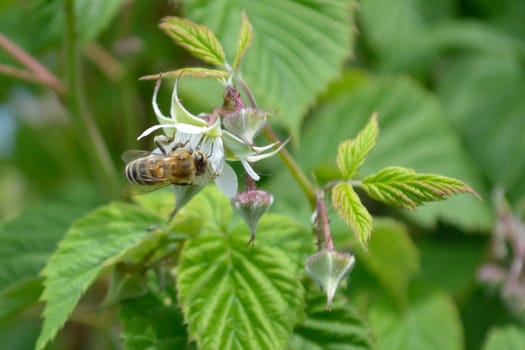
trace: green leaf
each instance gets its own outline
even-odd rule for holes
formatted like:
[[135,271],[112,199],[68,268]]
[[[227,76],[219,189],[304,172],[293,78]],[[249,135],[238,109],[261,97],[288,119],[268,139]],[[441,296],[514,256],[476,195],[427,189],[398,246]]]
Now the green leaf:
[[445,197],[460,193],[470,193],[479,197],[468,185],[459,180],[438,175],[430,174],[418,174],[412,169],[400,167],[387,167],[374,174],[367,177],[362,181],[361,187],[373,198],[386,204],[408,209],[413,209],[425,202],[441,200]]
[[[255,245],[259,245],[275,247],[279,248],[295,261],[298,268],[303,269],[305,259],[315,251],[315,238],[310,229],[307,229],[289,218],[283,215],[268,213],[261,217],[257,229]],[[232,230],[234,235],[243,235],[247,241],[250,237],[250,233],[248,227],[245,223],[241,223]]]
[[[224,230],[229,227],[232,216],[232,210],[230,200],[219,191],[216,186],[209,185],[196,196],[176,214],[170,225],[174,232],[189,233],[197,233],[204,229],[211,230]],[[146,195],[134,197],[140,205],[151,213],[157,215],[167,218],[173,207],[175,202],[175,197],[171,189],[154,191]]]
[[[412,80],[407,78],[375,78],[361,71],[348,71],[343,79],[330,90],[330,95],[325,96],[322,103],[314,112],[304,132],[304,138],[316,142],[303,142],[297,158],[305,173],[315,172],[319,181],[330,181],[341,177],[334,161],[336,156],[335,151],[340,142],[362,129],[374,111],[378,111],[381,134],[373,151],[360,169],[361,174],[372,174],[387,166],[393,165],[411,168],[423,173],[433,173],[461,179],[485,197],[488,191],[478,169],[463,148],[460,139],[451,126],[437,99]],[[403,213],[426,227],[432,227],[440,219],[468,230],[490,229],[493,215],[488,205],[472,196],[455,196],[443,202],[430,203],[413,212]],[[288,198],[289,202],[300,201],[300,197]]]
[[45,204],[39,205],[25,211],[11,221],[0,224],[0,266],[0,291],[14,284],[36,278],[55,249],[57,244],[73,221],[98,204],[99,200],[90,187],[76,186],[66,186],[57,199],[50,199]]
[[289,1],[272,0],[264,1],[239,0],[235,1],[223,0],[208,1],[202,0],[183,1],[188,16],[195,22],[206,24],[217,34],[229,54],[236,51],[238,30],[242,18],[241,14],[244,10],[253,27],[254,40],[243,61],[243,77],[252,90],[261,106],[268,110],[278,110],[280,114],[271,120],[285,126],[297,137],[301,123],[308,109],[314,102],[316,96],[326,88],[329,82],[338,76],[346,60],[352,54],[354,1],[340,0],[332,0],[328,2],[295,0]]
[[379,129],[377,121],[377,114],[374,114],[369,122],[364,129],[359,132],[355,139],[348,140],[341,143],[338,148],[337,157],[337,164],[345,180],[353,177],[364,162],[368,155],[375,145],[379,133]]
[[364,320],[352,306],[345,302],[340,302],[337,297],[330,310],[326,310],[326,299],[324,295],[315,294],[309,297],[307,301],[307,318],[301,325],[296,328],[289,344],[291,350],[362,350],[373,349],[372,344],[371,333],[369,327]]
[[211,29],[203,25],[196,24],[187,19],[176,17],[165,17],[159,26],[170,36],[174,39],[176,43],[187,50],[196,57],[210,64],[222,67],[227,67],[225,55],[221,44]]
[[37,276],[40,271],[44,266],[48,257],[54,250],[58,241],[62,238],[67,228],[76,216],[82,213],[71,206],[57,203],[48,203],[47,205],[29,210],[13,220],[0,226],[0,262],[2,266],[0,270],[0,290],[19,281]]
[[280,349],[284,348],[303,310],[303,290],[298,278],[302,272],[290,258],[277,247],[270,247],[256,242],[255,247],[246,247],[246,235],[239,233],[226,234],[222,231],[212,230],[203,233],[185,243],[177,273],[178,297],[191,338],[196,341],[199,349]]
[[244,11],[242,14],[242,22],[237,44],[237,49],[235,57],[233,63],[233,71],[237,71],[247,50],[249,47],[253,39],[253,29],[251,24]]
[[140,77],[139,80],[156,80],[160,78],[179,78],[183,73],[185,77],[204,78],[214,78],[218,80],[222,80],[226,79],[229,75],[228,71],[214,69],[193,67],[183,68],[172,71],[153,74]]
[[515,326],[509,326],[496,328],[491,330],[483,347],[483,350],[506,350],[525,349],[525,329]]
[[129,272],[126,268],[128,266],[123,266],[117,265],[111,272],[111,276],[109,282],[109,287],[103,300],[100,305],[101,308],[105,308],[116,305],[124,300],[139,297],[144,295],[148,292],[148,287],[146,279],[143,274],[141,274],[136,271]]
[[387,299],[383,298],[373,302],[369,311],[369,320],[377,341],[376,350],[405,350],[410,349],[433,350],[463,350],[463,336],[460,318],[453,301],[449,296],[442,292],[429,290],[428,288],[415,288],[410,293],[409,306],[401,310]]
[[361,202],[359,197],[350,184],[341,182],[336,185],[332,190],[332,204],[342,218],[353,230],[358,240],[365,249],[366,247],[372,231],[372,218],[366,208]]
[[0,294],[0,319],[6,318],[30,305],[35,303],[38,299],[42,291],[42,280],[35,278],[33,278],[14,284],[9,287],[2,290]]
[[149,227],[154,224],[158,224],[161,218],[146,212],[140,207],[119,203],[114,203],[99,208],[79,220],[70,227],[65,238],[61,241],[55,253],[53,254],[43,272],[45,278],[42,299],[46,304],[43,314],[44,319],[43,328],[38,340],[36,348],[41,350],[52,339],[63,325],[84,292],[102,271],[118,261],[119,256],[140,243],[141,239],[150,234]]
[[[74,5],[76,31],[79,37],[82,42],[88,42],[96,38],[111,22],[118,12],[123,0],[75,0]],[[26,9],[31,22],[36,26],[29,31],[33,33],[33,39],[37,41],[40,45],[44,46],[62,39],[64,27],[64,8],[63,1],[57,0],[37,0],[29,2]]]
[[405,305],[408,297],[408,287],[410,282],[420,271],[420,262],[418,250],[412,241],[405,226],[398,222],[388,219],[376,219],[374,221],[374,230],[368,245],[368,253],[361,250],[356,250],[357,258],[358,262],[366,267],[367,270],[379,280],[384,290],[388,291],[391,295],[397,301],[399,305]]
[[[525,88],[525,77],[520,55],[505,57],[490,55],[479,55],[449,62],[440,76],[438,91],[449,116],[464,138],[466,146],[492,184],[503,185],[510,201],[514,203],[525,195],[525,162],[521,161],[525,147],[525,101],[521,93]],[[479,100],[480,93],[487,97]],[[461,73],[462,80],[455,79]]]
[[422,274],[425,281],[431,282],[435,285],[445,289],[454,296],[463,296],[465,292],[471,289],[473,276],[476,276],[479,268],[480,262],[483,261],[486,253],[486,241],[485,237],[465,235],[460,231],[451,230],[450,227],[442,227],[437,231],[418,240],[418,247],[421,253],[421,258]]
[[176,304],[176,298],[170,298],[168,304],[155,295],[150,293],[143,297],[124,301],[122,305],[119,317],[122,323],[123,329],[122,336],[124,340],[124,345],[127,350],[138,350],[149,349],[154,350],[167,349],[192,349],[193,347],[189,345],[188,337],[181,313]]

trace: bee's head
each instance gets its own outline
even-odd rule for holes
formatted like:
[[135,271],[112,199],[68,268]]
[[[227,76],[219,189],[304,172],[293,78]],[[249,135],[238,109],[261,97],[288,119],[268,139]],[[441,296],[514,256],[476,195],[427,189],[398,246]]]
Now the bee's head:
[[203,152],[199,151],[196,151],[194,155],[195,161],[200,164],[202,164],[206,162],[206,157]]

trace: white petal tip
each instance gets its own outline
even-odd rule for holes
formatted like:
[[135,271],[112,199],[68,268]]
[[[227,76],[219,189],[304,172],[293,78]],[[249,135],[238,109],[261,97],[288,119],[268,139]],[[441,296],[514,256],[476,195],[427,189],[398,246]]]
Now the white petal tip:
[[216,185],[223,194],[229,198],[232,198],[236,196],[238,189],[238,180],[236,175],[234,171],[229,164],[225,163],[223,167],[222,172],[215,180]]

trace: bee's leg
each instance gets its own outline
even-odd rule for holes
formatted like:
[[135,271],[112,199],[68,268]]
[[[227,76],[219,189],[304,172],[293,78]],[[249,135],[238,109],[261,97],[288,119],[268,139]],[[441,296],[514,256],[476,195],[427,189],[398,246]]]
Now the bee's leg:
[[165,150],[165,145],[169,144],[173,139],[173,137],[169,137],[165,135],[158,135],[154,137],[154,142],[162,153],[163,155],[167,155],[166,148]]

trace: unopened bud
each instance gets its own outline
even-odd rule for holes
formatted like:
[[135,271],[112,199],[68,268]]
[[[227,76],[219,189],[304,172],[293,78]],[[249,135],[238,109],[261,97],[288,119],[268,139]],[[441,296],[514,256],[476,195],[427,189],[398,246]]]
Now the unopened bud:
[[235,111],[224,116],[223,120],[223,124],[226,129],[246,143],[253,146],[253,139],[260,131],[266,122],[267,114],[266,112],[253,108],[246,107]]
[[326,294],[327,298],[327,309],[331,308],[333,298],[338,287],[341,281],[353,267],[355,262],[355,257],[351,254],[338,252],[325,249],[311,256],[306,261],[306,272],[322,287]]
[[269,193],[265,191],[255,189],[239,193],[232,200],[233,207],[238,211],[249,226],[251,236],[249,243],[250,244],[254,243],[256,229],[260,218],[269,208],[273,202],[273,196]]

